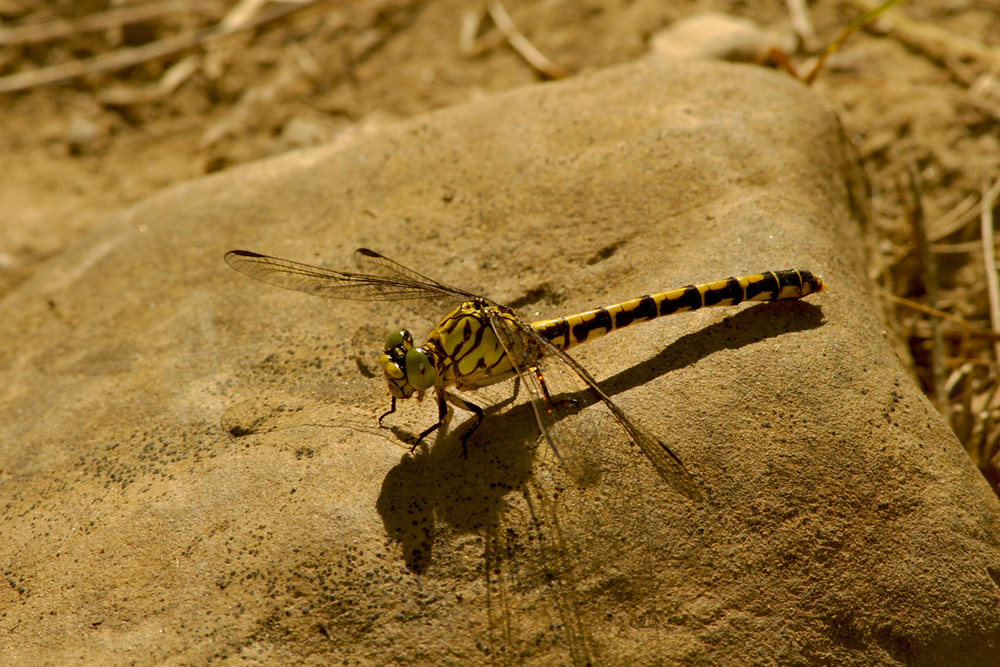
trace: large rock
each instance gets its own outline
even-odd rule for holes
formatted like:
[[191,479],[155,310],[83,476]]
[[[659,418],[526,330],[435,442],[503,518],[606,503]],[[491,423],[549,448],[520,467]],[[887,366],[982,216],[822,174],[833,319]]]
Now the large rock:
[[[0,430],[2,477],[0,648],[7,664],[205,662],[212,658],[396,664],[995,664],[1000,645],[1000,505],[888,345],[865,271],[862,235],[864,198],[835,114],[808,90],[785,76],[753,67],[686,63],[682,69],[651,60],[558,83],[523,89],[172,188],[101,226],[3,301]],[[467,415],[411,457],[400,438],[434,423],[433,402],[407,402],[378,429],[376,418],[389,404],[383,382],[359,372],[386,332],[415,321],[404,307],[318,299],[257,284],[225,267],[223,252],[241,247],[347,270],[357,246],[372,247],[440,280],[518,305],[527,318],[564,314],[693,282],[770,269],[805,268],[821,273],[831,289],[805,301],[698,311],[623,330],[575,353],[620,405],[680,455],[703,494],[694,502],[665,483],[620,429],[604,429],[597,405],[577,415],[602,453],[600,476],[583,487],[567,478],[538,438],[528,409],[519,404],[486,421],[463,460],[456,432]]]

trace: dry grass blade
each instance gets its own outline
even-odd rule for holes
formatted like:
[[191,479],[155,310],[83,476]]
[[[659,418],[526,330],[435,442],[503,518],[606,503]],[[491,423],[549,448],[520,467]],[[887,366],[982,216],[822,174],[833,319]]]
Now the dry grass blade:
[[977,198],[975,194],[970,194],[946,214],[940,217],[929,226],[929,238],[933,243],[943,239],[972,221],[976,216],[976,210]]
[[519,31],[511,18],[501,3],[494,1],[489,4],[488,11],[494,23],[510,44],[527,63],[538,72],[551,79],[565,78],[569,74],[565,69],[549,60]]
[[121,49],[86,60],[76,60],[33,71],[15,74],[0,78],[0,94],[19,91],[45,85],[65,82],[80,77],[116,71],[174,54],[198,45],[217,32],[211,28],[184,33],[139,47]]
[[[919,172],[915,164],[907,163],[907,169],[912,200],[911,223],[919,258],[922,266],[926,292],[931,309],[938,309],[938,275],[936,261],[930,250],[930,244],[927,234],[923,205],[923,190]],[[950,407],[944,389],[946,379],[943,365],[944,349],[942,337],[937,318],[931,320],[932,332],[931,365],[935,403],[945,419],[950,420]]]
[[507,41],[506,35],[498,30],[490,30],[480,37],[478,34],[482,26],[485,15],[485,10],[481,11],[471,10],[463,15],[461,23],[459,39],[459,53],[464,57],[469,58],[479,56]]
[[71,20],[67,19],[9,27],[0,27],[0,47],[34,44],[61,39],[65,39],[81,33],[101,31],[115,28],[128,24],[153,20],[169,14],[189,11],[203,4],[187,0],[159,0],[161,1],[118,7]]
[[[40,86],[64,82],[84,76],[106,73],[123,69],[171,55],[202,44],[209,39],[222,33],[217,25],[188,32],[137,47],[121,49],[86,60],[72,61],[33,71],[15,74],[0,78],[0,94],[24,90]],[[261,13],[239,27],[243,31],[282,18],[315,4],[321,0],[311,0],[300,4],[292,4]]]
[[903,0],[887,0],[879,5],[868,9],[865,13],[853,20],[840,34],[819,56],[812,69],[802,80],[808,85],[814,81],[827,58],[839,49],[855,32],[871,22],[888,9]]
[[104,105],[123,106],[146,103],[164,98],[171,94],[196,72],[201,68],[203,59],[200,55],[192,54],[183,58],[169,68],[157,82],[144,86],[113,86],[97,91],[97,99]]
[[[944,311],[930,307],[915,301],[889,293],[883,295],[888,299],[896,303],[920,312],[930,316],[947,320],[954,322],[972,335],[975,330],[967,321],[960,317]],[[985,334],[992,335],[990,331]]]
[[[942,240],[966,226],[976,218],[979,211],[980,196],[974,194],[970,194],[948,212],[936,220],[927,225],[927,235],[931,244],[931,250],[936,253],[955,252],[967,252],[973,248],[956,244],[952,247],[937,245]],[[904,247],[893,251],[891,259],[886,263],[887,268],[896,266],[911,254],[912,248]],[[977,248],[982,244],[974,242]]]
[[245,91],[236,104],[203,132],[199,142],[200,148],[208,148],[249,124],[257,109],[272,103],[291,87],[303,72],[302,67],[295,61],[299,60],[293,48],[276,66],[273,74],[264,82]]
[[[971,241],[955,243],[940,243],[931,245],[931,251],[937,255],[960,254],[964,254],[972,252],[980,252],[983,248],[982,240]],[[996,244],[994,246],[995,251],[1000,251]]]
[[[974,39],[952,33],[937,26],[919,22],[896,12],[887,12],[881,16],[890,26],[900,41],[944,64],[955,58],[964,58],[975,59],[995,69],[1000,69],[1000,52]],[[854,5],[869,10],[869,14],[876,11],[881,12],[886,8],[882,5],[874,8],[869,0],[851,0]],[[891,3],[884,3],[887,7]]]
[[[950,341],[958,341],[960,345],[967,345],[968,341],[978,340],[992,342],[1000,342],[1000,332],[989,329],[974,328],[966,323],[959,327],[938,325],[941,336]],[[913,324],[913,329],[908,332],[908,336],[929,339],[933,336],[929,321],[918,321]],[[920,310],[920,305],[899,297],[892,297],[895,302]],[[935,315],[939,317],[949,314],[939,311]],[[967,358],[960,354],[956,358]],[[982,365],[991,363],[984,361]]]
[[459,42],[459,51],[462,55],[467,57],[475,54],[476,50],[476,36],[483,18],[483,11],[474,9],[465,12],[462,16],[460,25]]
[[262,8],[270,0],[240,0],[226,15],[218,24],[219,31],[223,33],[229,33],[237,31],[241,29],[252,21],[253,17],[257,16]]
[[[981,226],[983,249],[983,256],[986,274],[986,282],[992,330],[1000,331],[1000,279],[998,279],[996,259],[994,249],[993,209],[1000,187],[1000,177],[993,183],[992,187],[988,187],[988,181],[984,176],[981,205]],[[1000,363],[1000,342],[994,342],[994,361]]]
[[792,26],[802,45],[802,49],[808,52],[812,52],[815,48],[817,39],[809,11],[808,6],[804,0],[786,0],[786,5],[788,9]]

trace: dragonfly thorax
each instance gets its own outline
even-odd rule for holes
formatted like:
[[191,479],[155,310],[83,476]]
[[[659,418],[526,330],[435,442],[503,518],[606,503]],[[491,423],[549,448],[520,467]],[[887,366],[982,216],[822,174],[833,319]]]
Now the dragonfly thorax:
[[384,372],[390,394],[395,398],[408,398],[416,392],[421,392],[433,386],[437,378],[437,371],[428,351],[413,345],[413,337],[407,329],[391,333],[387,338],[383,352],[379,357],[379,362]]

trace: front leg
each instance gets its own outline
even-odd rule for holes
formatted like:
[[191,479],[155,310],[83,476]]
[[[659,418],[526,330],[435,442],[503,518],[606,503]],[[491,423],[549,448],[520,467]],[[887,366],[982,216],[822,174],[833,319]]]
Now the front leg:
[[[447,405],[445,401],[445,393],[439,390],[435,392],[438,405],[438,421],[433,425],[422,432],[419,436],[417,440],[412,446],[410,450],[411,454],[417,448],[424,438],[440,428],[446,417],[447,413]],[[393,402],[395,403],[395,398]]]
[[484,416],[484,410],[479,406],[469,402],[454,394],[446,393],[447,400],[455,406],[471,412],[475,415],[475,420],[472,426],[461,436],[462,452],[462,457],[467,459],[467,442],[469,438],[480,425]]
[[382,420],[389,415],[394,413],[396,410],[396,400],[395,396],[391,396],[391,406],[389,410],[383,414],[378,418],[378,424],[381,428],[382,424]]

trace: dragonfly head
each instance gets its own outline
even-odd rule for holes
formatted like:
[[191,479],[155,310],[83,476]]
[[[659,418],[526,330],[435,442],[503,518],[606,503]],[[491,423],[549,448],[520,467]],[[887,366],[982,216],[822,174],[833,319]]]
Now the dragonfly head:
[[433,386],[437,375],[436,368],[427,354],[422,348],[414,347],[412,335],[406,329],[391,333],[387,338],[384,351],[379,357],[379,362],[385,374],[390,394],[396,398],[409,398],[414,392],[421,392]]

